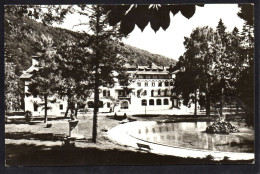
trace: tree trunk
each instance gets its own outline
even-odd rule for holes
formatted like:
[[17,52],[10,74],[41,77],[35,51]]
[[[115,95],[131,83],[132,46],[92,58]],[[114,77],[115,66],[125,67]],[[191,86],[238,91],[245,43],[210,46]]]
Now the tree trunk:
[[66,112],[65,113],[64,118],[67,118],[68,117],[68,113],[70,108],[70,97],[71,99],[70,95],[68,95],[67,106]]
[[75,117],[77,120],[77,115],[79,107],[78,103],[76,101],[77,108],[76,106],[75,113]]
[[197,93],[195,89],[195,102],[194,115],[197,115]]
[[47,109],[48,111],[47,104],[47,95],[44,95],[44,100],[45,112],[44,123],[47,123]]
[[223,113],[223,90],[225,89],[221,88],[221,94],[220,107],[220,117],[222,117]]
[[210,89],[209,91],[210,87],[210,77],[208,77],[208,82],[206,84],[206,116],[210,116]]
[[69,109],[68,105],[65,113],[64,118],[67,118]]
[[96,143],[97,133],[97,117],[99,102],[99,68],[99,58],[100,60],[98,48],[99,44],[99,40],[100,24],[99,26],[100,15],[99,6],[97,7],[96,16],[96,49],[96,60],[95,65],[96,63],[95,72],[95,79],[94,96],[94,105],[93,122],[92,138],[92,142],[95,143]]

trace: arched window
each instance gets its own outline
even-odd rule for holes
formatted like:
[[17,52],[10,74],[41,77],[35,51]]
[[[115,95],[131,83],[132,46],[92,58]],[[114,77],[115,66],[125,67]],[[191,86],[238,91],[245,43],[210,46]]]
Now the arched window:
[[168,94],[168,90],[166,88],[164,94],[166,97]]
[[106,96],[106,90],[103,90],[103,96]]
[[162,84],[161,80],[158,84],[159,88],[160,86],[161,88]]
[[154,87],[155,86],[155,82],[152,82],[152,86]]
[[173,86],[173,81],[171,81],[170,84],[170,86]]
[[157,99],[156,102],[157,105],[161,105],[161,99]]
[[137,82],[137,86],[141,87],[139,86],[141,86],[141,82]]
[[162,95],[161,94],[161,90],[159,88],[158,92],[158,96]]
[[165,81],[165,86],[169,86],[169,82],[167,81]]
[[148,82],[146,80],[145,85],[145,87],[148,87]]
[[169,104],[169,100],[168,99],[164,99],[164,105],[168,105]]
[[147,91],[145,90],[144,89],[143,95],[146,96],[147,95]]
[[154,100],[152,99],[149,100],[149,105],[154,105]]
[[108,94],[107,92],[108,97],[110,97],[110,90],[108,90]]
[[89,101],[88,103],[87,101],[88,107],[89,108],[94,108],[94,102],[93,101]]
[[154,90],[151,90],[151,97],[155,96],[154,95]]
[[141,102],[142,107],[143,106],[147,106],[147,100],[143,99]]

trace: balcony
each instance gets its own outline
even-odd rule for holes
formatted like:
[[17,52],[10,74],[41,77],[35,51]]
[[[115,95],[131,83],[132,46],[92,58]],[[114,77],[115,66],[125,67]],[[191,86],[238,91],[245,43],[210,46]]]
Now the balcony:
[[119,98],[117,99],[130,99],[132,97],[129,95],[122,95],[117,97]]

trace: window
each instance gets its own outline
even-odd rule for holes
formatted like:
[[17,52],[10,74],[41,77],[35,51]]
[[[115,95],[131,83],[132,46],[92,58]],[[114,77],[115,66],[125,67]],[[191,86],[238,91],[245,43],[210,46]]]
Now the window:
[[152,86],[154,87],[155,86],[155,82],[152,82]]
[[169,82],[167,80],[165,83],[165,86],[169,86]]
[[166,97],[168,94],[168,90],[166,88],[164,94]]
[[164,94],[164,90],[161,90],[161,96],[165,95]]
[[33,98],[37,98],[37,94],[33,94]]
[[94,102],[92,101],[90,101],[86,104],[88,104],[88,108],[94,108]]
[[144,98],[141,102],[142,107],[143,106],[147,106],[147,102]]
[[110,108],[110,103],[108,101],[107,106],[107,108]]
[[107,96],[110,97],[110,90],[108,90]]
[[161,94],[161,90],[159,88],[158,92],[158,96],[162,95]]
[[168,99],[164,99],[164,105],[168,105],[169,103]]
[[147,95],[147,91],[145,90],[144,89],[143,96],[146,96]]
[[160,88],[162,86],[162,82],[159,82],[158,85]]
[[121,105],[121,109],[128,109],[128,102],[126,101],[122,101]]
[[137,86],[141,87],[139,86],[141,86],[141,82],[137,82]]
[[34,103],[33,105],[34,109],[34,111],[38,111],[38,104]]
[[154,100],[152,99],[149,100],[149,105],[154,105]]
[[171,86],[173,86],[173,82],[171,80],[170,85]]
[[99,108],[103,108],[103,101],[99,101]]
[[137,92],[137,96],[140,97],[140,91],[138,90]]
[[120,93],[117,95],[122,96],[123,96],[123,91],[117,91]]
[[63,110],[63,104],[60,104],[59,108],[61,109],[59,110]]
[[106,96],[106,90],[103,90],[103,96]]
[[145,82],[145,86],[147,87],[148,86],[148,82]]
[[146,79],[151,79],[152,78],[151,75],[146,75]]
[[151,90],[151,97],[155,96],[154,95],[154,90]]
[[157,105],[161,105],[161,99],[157,99],[156,102]]

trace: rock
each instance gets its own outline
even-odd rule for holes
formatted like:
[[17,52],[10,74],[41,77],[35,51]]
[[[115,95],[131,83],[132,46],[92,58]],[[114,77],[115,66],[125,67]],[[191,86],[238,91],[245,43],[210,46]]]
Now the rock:
[[210,133],[215,134],[213,133],[222,134],[226,134],[238,132],[240,131],[237,129],[238,128],[232,125],[228,122],[222,121],[218,121],[220,122],[215,122],[211,125],[206,128],[206,133]]

